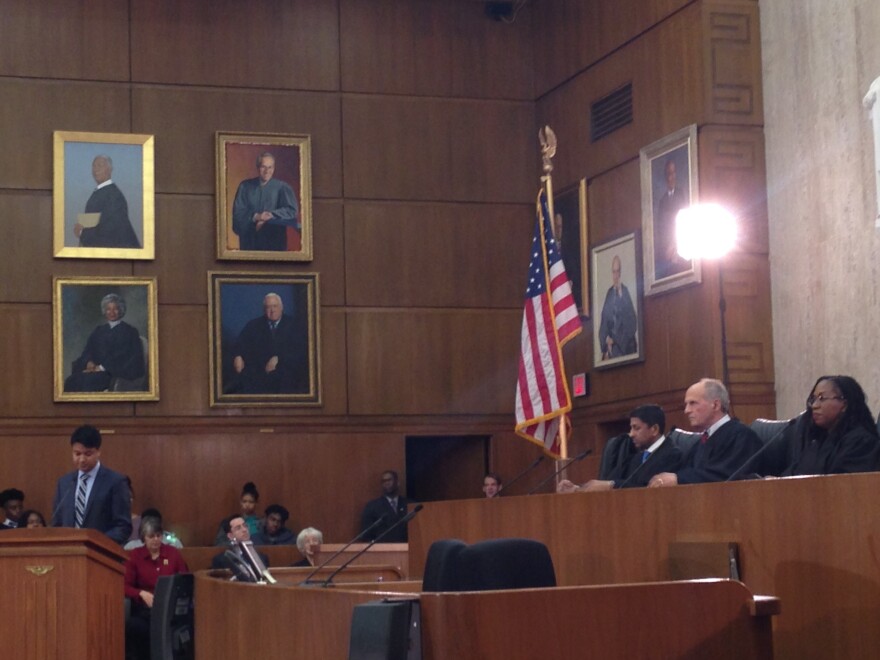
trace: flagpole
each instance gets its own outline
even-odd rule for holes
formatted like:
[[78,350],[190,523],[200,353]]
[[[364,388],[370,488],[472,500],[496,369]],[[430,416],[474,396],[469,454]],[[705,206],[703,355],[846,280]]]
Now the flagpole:
[[[557,140],[555,134],[548,124],[539,130],[538,136],[541,149],[543,174],[541,180],[547,201],[549,219],[554,237],[558,240],[555,230],[555,217],[552,178],[553,165],[552,160],[556,153]],[[560,460],[568,459],[568,431],[565,413],[560,418],[559,436],[560,440]]]

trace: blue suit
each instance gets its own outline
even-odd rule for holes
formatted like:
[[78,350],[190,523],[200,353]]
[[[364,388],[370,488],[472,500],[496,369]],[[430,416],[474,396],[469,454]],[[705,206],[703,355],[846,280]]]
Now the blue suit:
[[[86,506],[83,527],[99,530],[121,545],[129,539],[132,530],[131,517],[131,499],[130,492],[125,476],[100,464]],[[49,526],[60,527],[75,527],[75,500],[79,471],[75,470],[63,476],[58,480],[53,503],[53,514]]]

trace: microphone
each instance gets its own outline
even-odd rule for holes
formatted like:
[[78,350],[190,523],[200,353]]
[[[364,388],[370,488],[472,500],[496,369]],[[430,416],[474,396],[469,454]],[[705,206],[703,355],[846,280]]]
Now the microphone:
[[74,485],[77,483],[78,477],[74,476],[72,483],[68,484],[66,490],[53,509],[50,519],[49,526],[63,526],[63,521],[59,521],[58,525],[54,524],[56,517],[68,495],[72,492]]
[[592,453],[592,449],[587,449],[569,461],[562,467],[557,470],[540,482],[540,483],[527,493],[527,495],[533,494],[551,479],[555,477],[565,469],[578,462],[587,456]]
[[[383,514],[382,516],[360,532],[340,549],[325,561],[315,568],[300,584],[300,586],[305,586],[313,584],[311,580],[317,573],[346,550],[349,547],[379,525],[387,522],[390,514]],[[323,580],[314,581],[314,583],[323,583]]]
[[411,520],[422,510],[423,504],[417,504],[412,511],[389,527],[389,528],[380,534],[366,546],[337,568],[327,579],[323,581],[322,586],[327,587],[332,583],[333,578],[367,551],[376,543],[398,526],[408,523]]
[[[655,452],[652,452],[646,461],[642,462],[619,486],[615,484],[614,488],[617,489],[626,487],[643,468],[653,457]],[[666,435],[664,442],[672,442],[671,434],[678,430],[674,425]]]
[[744,464],[728,477],[725,481],[733,481],[743,473],[746,467],[751,465],[756,458],[760,456],[785,433],[788,429],[792,427],[800,417],[799,415],[787,421],[789,422],[769,440],[756,452],[746,460]]
[[506,489],[515,483],[527,474],[544,460],[546,456],[543,454],[532,463],[524,470],[512,480],[507,483],[502,485],[496,493],[496,497],[502,493]]
[[237,581],[241,581],[257,583],[260,579],[255,573],[253,568],[241,556],[231,549],[224,550],[224,555],[230,563],[234,577]]

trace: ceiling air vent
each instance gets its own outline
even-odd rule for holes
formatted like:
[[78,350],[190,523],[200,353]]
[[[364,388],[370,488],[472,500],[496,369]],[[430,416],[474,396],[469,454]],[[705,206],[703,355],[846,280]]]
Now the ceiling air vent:
[[591,142],[595,142],[622,127],[632,122],[633,117],[632,100],[632,84],[628,83],[591,104],[590,114],[591,128]]

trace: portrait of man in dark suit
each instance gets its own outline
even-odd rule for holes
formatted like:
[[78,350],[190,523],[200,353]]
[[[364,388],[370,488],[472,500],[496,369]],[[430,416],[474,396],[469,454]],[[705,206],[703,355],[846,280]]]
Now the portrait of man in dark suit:
[[220,369],[212,374],[214,401],[218,403],[314,403],[319,401],[318,372],[317,276],[313,273],[291,277],[265,276],[227,276],[211,273],[215,289],[212,299],[212,335],[214,339],[214,366]]

